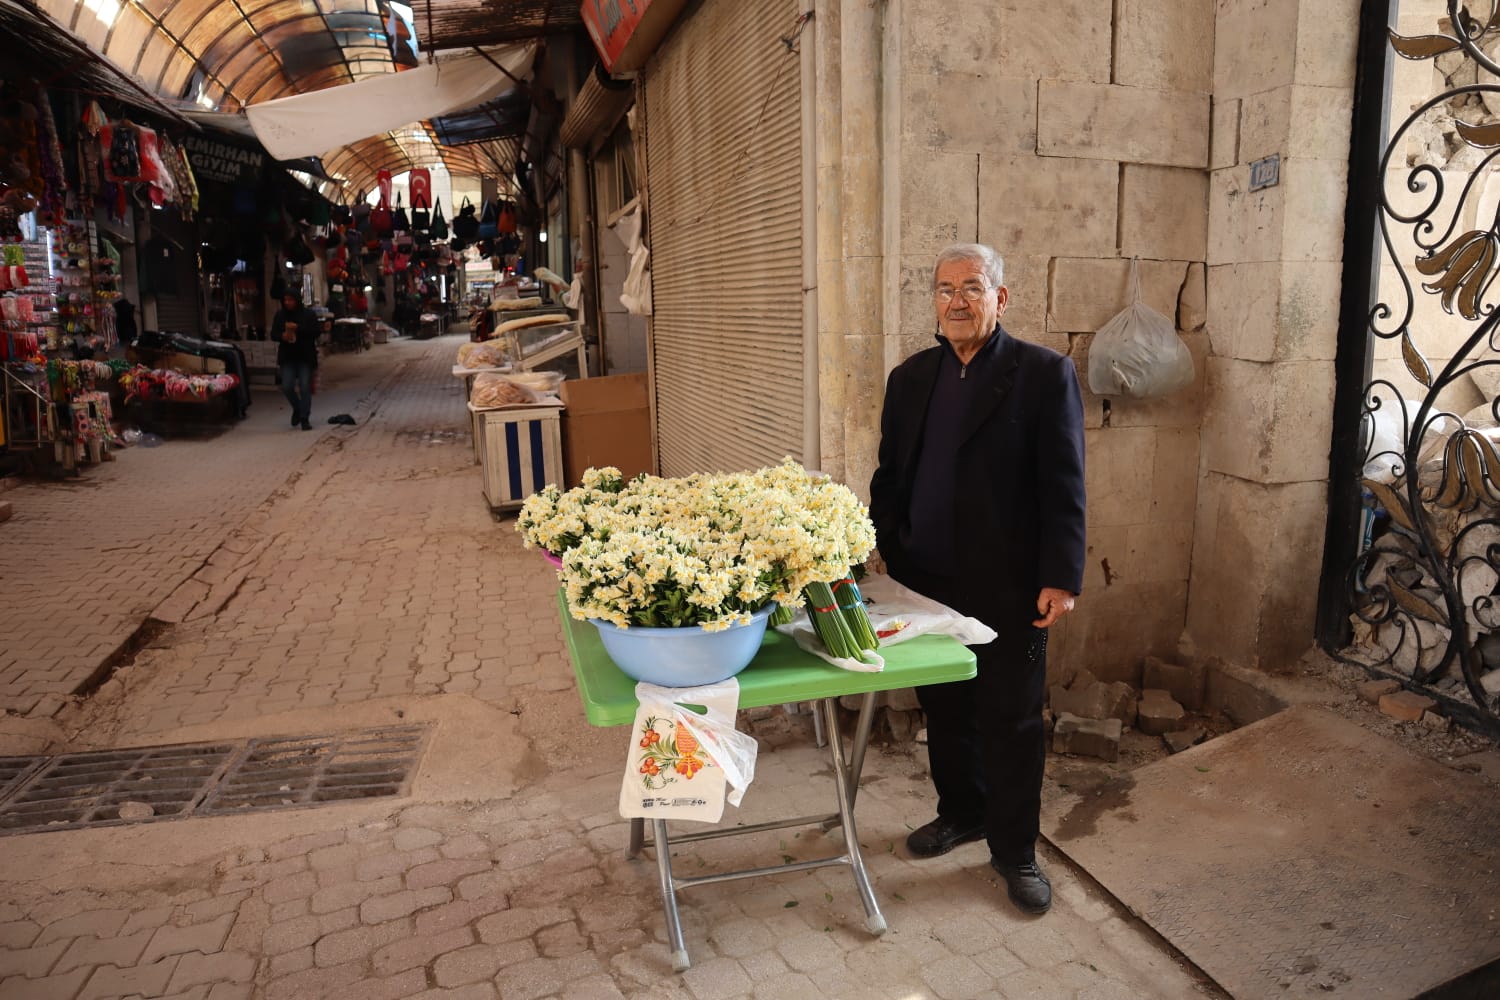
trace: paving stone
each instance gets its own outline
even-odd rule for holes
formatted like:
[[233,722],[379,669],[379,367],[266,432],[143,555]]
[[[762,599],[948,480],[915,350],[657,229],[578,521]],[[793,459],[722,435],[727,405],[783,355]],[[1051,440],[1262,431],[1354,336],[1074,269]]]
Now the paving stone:
[[1200,710],[1203,706],[1206,693],[1207,673],[1202,665],[1172,663],[1153,656],[1147,656],[1144,661],[1142,683],[1142,688],[1166,690],[1179,703],[1190,712]]
[[1191,727],[1187,729],[1165,733],[1162,738],[1169,751],[1175,754],[1182,752],[1204,741],[1207,735],[1205,730],[1201,727]]
[[443,843],[439,849],[443,856],[449,858],[467,858],[487,856],[491,849],[489,843],[482,837],[477,834],[469,833],[451,839]]
[[1378,703],[1380,711],[1386,715],[1401,721],[1416,722],[1422,718],[1423,713],[1436,708],[1437,704],[1435,700],[1410,691],[1402,690],[1381,696]]
[[373,881],[349,882],[319,888],[309,899],[309,909],[316,914],[331,913],[351,907],[357,907],[369,899],[399,891],[401,887],[400,879],[392,875]]
[[139,963],[154,932],[142,929],[134,934],[101,940],[93,937],[82,937],[73,939],[69,947],[53,968],[53,973],[61,973],[83,966],[113,965],[123,968],[131,967]]
[[343,830],[332,830],[304,835],[274,844],[266,849],[268,860],[275,861],[308,854],[320,848],[332,846],[343,843],[347,837]]
[[183,955],[172,977],[169,988],[173,991],[181,991],[201,984],[228,983],[250,983],[254,977],[257,963],[255,957],[241,952],[221,952],[209,955],[194,953]]
[[438,831],[422,828],[403,828],[396,831],[393,841],[395,848],[399,851],[412,851],[420,848],[433,847],[442,843],[444,837]]
[[322,968],[337,967],[349,962],[359,961],[380,947],[410,934],[410,921],[399,920],[375,926],[358,926],[324,935],[314,946],[314,957],[316,965]]
[[365,925],[377,924],[407,916],[417,911],[444,904],[452,901],[452,892],[444,885],[416,890],[406,890],[366,900],[360,907],[361,920]]
[[97,938],[107,938],[115,936],[125,924],[129,916],[129,911],[121,909],[104,909],[87,911],[49,923],[37,939],[35,944],[47,944],[55,940],[85,936]]
[[440,855],[433,848],[424,848],[413,852],[393,851],[383,852],[363,859],[355,866],[356,877],[362,881],[373,881],[402,874],[409,869],[438,859]]
[[251,1000],[253,989],[251,985],[234,983],[217,983],[209,988],[207,1000]]
[[579,953],[588,949],[588,943],[574,923],[563,923],[538,932],[535,938],[535,944],[544,957],[555,958]]
[[42,929],[40,925],[30,920],[13,920],[0,925],[0,948],[12,950],[26,948],[37,942]]
[[420,865],[407,871],[405,875],[405,883],[409,889],[420,889],[453,883],[465,876],[490,870],[492,866],[488,859],[474,858],[460,858],[435,861]]
[[212,953],[221,950],[235,919],[235,914],[228,913],[206,923],[182,927],[165,926],[155,931],[140,961],[146,963],[153,962],[159,957],[195,952]]
[[324,997],[331,992],[363,980],[366,975],[363,962],[354,961],[331,967],[314,967],[273,980],[265,989],[265,1000],[311,1000]]
[[1123,728],[1119,720],[1112,718],[1103,720],[1083,719],[1064,712],[1056,720],[1053,731],[1053,752],[1096,757],[1108,761],[1118,761],[1119,745]]
[[308,854],[308,864],[314,870],[322,870],[356,864],[361,858],[361,850],[358,844],[341,843],[316,849]]
[[56,940],[44,945],[38,945],[28,948],[17,950],[0,951],[0,978],[19,976],[30,978],[40,978],[47,975],[69,946],[70,940]]
[[438,958],[432,968],[432,979],[438,986],[455,987],[494,979],[500,968],[507,963],[506,959],[509,955],[512,961],[520,961],[535,955],[535,949],[530,941],[514,941],[503,945],[477,944],[450,952]]
[[451,989],[436,989],[428,990],[418,994],[414,994],[411,1000],[498,1000],[499,996],[494,987],[487,983],[474,983],[468,985]]
[[89,966],[41,978],[27,978],[23,976],[11,976],[0,981],[0,997],[11,998],[18,1000],[72,1000],[95,969]]
[[1358,695],[1363,701],[1376,706],[1383,696],[1397,692],[1401,690],[1401,683],[1393,679],[1376,679],[1360,683],[1357,688]]
[[126,969],[109,966],[96,967],[78,996],[78,1000],[100,1000],[113,997],[128,997],[137,994],[148,997],[163,995],[179,960],[176,956]]
[[441,955],[460,949],[475,943],[475,934],[469,927],[460,927],[434,934],[421,935],[394,942],[375,951],[371,960],[371,970],[381,976],[388,976],[416,967],[424,967]]
[[1186,714],[1182,706],[1173,699],[1169,693],[1163,690],[1147,688],[1141,692],[1138,709],[1137,727],[1140,731],[1149,735],[1159,735],[1179,729]]
[[314,950],[310,944],[281,954],[272,956],[269,963],[270,976],[276,978],[315,967]]
[[504,1000],[534,1000],[557,991],[560,986],[601,971],[598,958],[586,953],[555,959],[538,957],[502,967],[496,976],[496,986]]
[[487,944],[495,944],[529,937],[544,928],[573,919],[571,912],[558,907],[528,908],[513,908],[513,909],[483,917],[476,926],[480,940]]
[[300,872],[268,882],[262,889],[262,895],[266,902],[273,905],[294,899],[312,896],[319,889],[316,873],[309,871]]
[[505,910],[510,905],[506,896],[500,895],[459,900],[424,911],[416,915],[415,932],[420,935],[439,933],[468,925],[487,915]]
[[425,970],[413,969],[391,977],[365,979],[328,993],[325,1000],[400,1000],[424,989],[428,985]]

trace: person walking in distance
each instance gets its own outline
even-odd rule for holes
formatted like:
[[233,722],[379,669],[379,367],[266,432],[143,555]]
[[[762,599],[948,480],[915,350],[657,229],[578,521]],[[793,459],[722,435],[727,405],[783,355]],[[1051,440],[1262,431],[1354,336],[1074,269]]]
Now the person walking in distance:
[[1082,584],[1085,549],[1084,433],[1081,393],[1072,361],[1056,352],[1012,337],[999,322],[1009,300],[1000,255],[987,245],[955,244],[937,255],[933,288],[938,343],[903,361],[889,376],[883,408],[878,463],[869,491],[879,554],[893,579],[992,627],[996,640],[975,648],[978,675],[972,680],[916,688],[927,721],[930,770],[937,795],[937,818],[909,834],[907,848],[916,857],[937,857],[968,841],[987,840],[993,868],[1005,879],[1010,899],[1026,913],[1044,913],[1051,907],[1051,884],[1036,862],[1045,746],[1042,715],[1045,686],[1047,629],[1072,609]]
[[271,336],[277,343],[277,360],[280,386],[292,408],[291,425],[306,431],[311,430],[310,413],[313,377],[318,363],[317,345],[318,328],[316,317],[302,304],[299,295],[290,291],[283,295],[282,305],[272,320]]

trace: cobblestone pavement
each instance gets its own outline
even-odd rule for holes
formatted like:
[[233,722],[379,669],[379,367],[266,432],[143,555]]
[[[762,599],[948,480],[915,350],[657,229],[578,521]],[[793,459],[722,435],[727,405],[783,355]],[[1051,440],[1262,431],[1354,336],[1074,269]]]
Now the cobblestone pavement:
[[[860,800],[860,836],[890,931],[871,938],[850,877],[840,868],[689,889],[681,899],[692,969],[672,973],[651,858],[625,858],[626,825],[615,812],[625,730],[594,730],[583,722],[556,620],[551,570],[483,503],[451,357],[460,339],[450,337],[348,362],[371,392],[357,427],[331,430],[262,498],[247,487],[239,505],[214,501],[242,519],[153,605],[170,625],[92,697],[57,714],[69,747],[126,746],[422,722],[436,727],[409,798],[7,837],[0,844],[0,1000],[161,997],[189,1000],[359,998],[733,998],[1112,998],[1220,996],[1057,854],[1044,852],[1058,901],[1045,919],[1022,918],[1005,900],[979,843],[926,862],[905,857],[906,832],[930,818],[931,797],[920,757],[891,748],[870,753]],[[812,746],[810,718],[775,709],[743,717],[764,748],[756,781],[731,821],[752,822],[831,809],[827,755]],[[839,854],[835,840],[812,829],[678,846],[673,863],[687,873]]]
[[[16,513],[0,530],[0,710],[50,716],[140,625],[162,599],[199,567],[229,531],[309,457],[321,435],[293,432],[287,425],[289,407],[275,388],[255,388],[248,418],[223,433],[205,438],[174,438],[158,449],[137,447],[116,452],[117,461],[84,467],[81,477],[66,481],[26,483],[5,493]],[[362,380],[337,384],[371,365],[370,359],[335,354],[324,366],[329,390],[314,403],[319,416],[355,406],[371,387]],[[402,343],[384,348],[392,359],[411,352],[416,345]]]

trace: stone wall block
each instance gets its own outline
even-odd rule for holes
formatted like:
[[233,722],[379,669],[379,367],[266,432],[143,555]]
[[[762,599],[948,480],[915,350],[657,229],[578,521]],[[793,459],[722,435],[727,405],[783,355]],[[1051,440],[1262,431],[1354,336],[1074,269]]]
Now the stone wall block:
[[1311,643],[1321,565],[1326,506],[1326,481],[1269,485],[1211,473],[1200,486],[1199,527],[1193,555],[1193,583],[1187,627],[1200,654],[1219,656],[1246,667],[1280,669],[1295,661]]
[[1139,524],[1149,520],[1156,441],[1154,428],[1105,428],[1086,432],[1086,484],[1090,527]]
[[1046,346],[1065,354],[1069,352],[1066,331],[1056,331],[1064,336],[1051,335],[1046,319],[1048,297],[1050,256],[1021,252],[1032,247],[1016,245],[1008,248],[996,246],[1004,260],[1004,281],[1009,293],[1008,305],[1000,320],[1007,331],[1021,339]]
[[1037,119],[1037,152],[1044,155],[1088,158],[1183,167],[1206,168],[1209,154],[1210,101],[1206,94],[1101,84],[1063,82],[1043,79],[1039,86]]
[[1290,155],[1289,146],[1291,134],[1291,95],[1294,87],[1289,83],[1283,86],[1249,95],[1242,99],[1239,140],[1239,163],[1249,163],[1273,154]]
[[1119,0],[1116,6],[1115,39],[1115,79],[1120,83],[1132,86],[1205,92],[1212,90],[1215,25],[1215,0],[1180,0],[1164,3],[1159,0]]
[[1215,96],[1212,105],[1212,129],[1209,167],[1215,170],[1236,165],[1239,161],[1239,132],[1242,101],[1238,98],[1222,99]]
[[1277,321],[1276,310],[1267,305],[1279,301],[1281,265],[1273,261],[1209,266],[1207,270],[1208,332],[1214,353],[1217,357],[1269,362],[1276,358]]
[[1209,180],[1208,250],[1207,260],[1211,265],[1282,260],[1282,240],[1285,227],[1287,185],[1283,184],[1251,193],[1249,189],[1249,167],[1240,166],[1211,172]]
[[1176,581],[1117,585],[1084,590],[1060,649],[1067,670],[1088,670],[1102,682],[1121,681],[1138,687],[1141,679],[1141,658],[1146,655],[1173,656],[1183,631],[1187,606],[1188,582]]
[[1298,20],[1294,77],[1298,83],[1337,88],[1352,88],[1354,79],[1361,0],[1318,0],[1318,3],[1302,3]]
[[1224,99],[1237,98],[1294,82],[1298,56],[1298,25],[1301,0],[1219,0],[1215,26],[1214,95]]
[[1207,322],[1207,306],[1206,265],[1200,261],[1190,264],[1178,298],[1176,316],[1179,330],[1185,333],[1204,333]]
[[979,202],[979,240],[996,247],[1004,256],[1016,253],[1086,256],[1112,255],[1115,250],[1119,178],[1117,165],[1109,161],[1030,157],[1020,158],[984,156],[980,161]]
[[903,79],[901,126],[903,143],[954,153],[962,152],[1007,155],[1034,154],[1037,140],[1037,81],[995,76],[992,68],[987,72],[942,72],[934,74],[907,74]]
[[1283,159],[1281,166],[1282,186],[1285,190],[1285,229],[1282,239],[1282,259],[1289,261],[1338,261],[1342,259],[1347,190],[1347,163],[1333,160]]
[[[1316,361],[1261,364],[1213,357],[1210,361],[1209,403],[1203,439],[1206,468],[1260,483],[1323,481],[1327,478],[1334,376],[1332,366]],[[1256,427],[1259,433],[1246,434]]]
[[1086,430],[1097,429],[1103,426],[1105,400],[1092,394],[1087,385],[1088,354],[1095,334],[1089,333],[1069,333],[1069,355],[1074,364],[1079,381],[1084,413],[1084,425]]
[[[1130,259],[1060,257],[1053,260],[1047,298],[1047,325],[1049,329],[1076,333],[1095,332],[1113,317],[1129,305],[1129,285]],[[1178,300],[1182,290],[1188,265],[1185,261],[1141,260],[1139,266],[1143,302],[1175,321]]]
[[1094,0],[1010,0],[1000,5],[988,0],[913,0],[903,5],[903,70],[908,77],[952,71],[1001,75],[1014,78],[1110,81],[1112,57],[1112,5]]
[[846,338],[846,354],[849,365],[850,381],[844,418],[845,462],[845,481],[864,501],[868,501],[868,486],[876,464],[880,432],[880,418],[884,395],[886,338],[879,335],[861,336],[851,335]]
[[[1342,285],[1342,263],[1338,261],[1287,262],[1280,267],[1281,283],[1277,312],[1276,340],[1274,356],[1279,360],[1319,360],[1332,362],[1337,356],[1337,336]],[[1439,308],[1433,308],[1431,314],[1451,318]],[[1473,333],[1474,325],[1469,323],[1468,332]],[[1429,301],[1429,305],[1436,306],[1436,301]]]
[[1207,259],[1209,185],[1206,171],[1126,163],[1123,168],[1120,187],[1120,246],[1123,255],[1159,259],[1202,261]]
[[970,153],[950,153],[912,146],[902,153],[900,220],[902,254],[935,253],[954,242],[973,242],[976,238],[977,190],[979,157]]
[[1200,459],[1200,428],[1194,427],[1164,428],[1158,431],[1154,458],[1150,522],[1154,524],[1191,524],[1195,516]]

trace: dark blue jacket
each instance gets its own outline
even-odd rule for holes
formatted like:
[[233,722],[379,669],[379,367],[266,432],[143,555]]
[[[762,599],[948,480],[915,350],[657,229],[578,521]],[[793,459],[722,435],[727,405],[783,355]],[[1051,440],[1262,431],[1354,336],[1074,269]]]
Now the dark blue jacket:
[[[958,538],[956,561],[951,574],[974,599],[964,611],[996,627],[1036,617],[1036,597],[1043,586],[1080,593],[1086,552],[1083,410],[1073,361],[1045,347],[1014,339],[998,323],[994,335],[999,356],[986,370],[990,392],[972,405],[963,424],[952,515]],[[878,466],[870,484],[870,509],[880,552],[896,579],[911,566],[900,542],[910,509],[911,486],[929,403],[945,343],[909,357],[889,374],[882,416]]]

